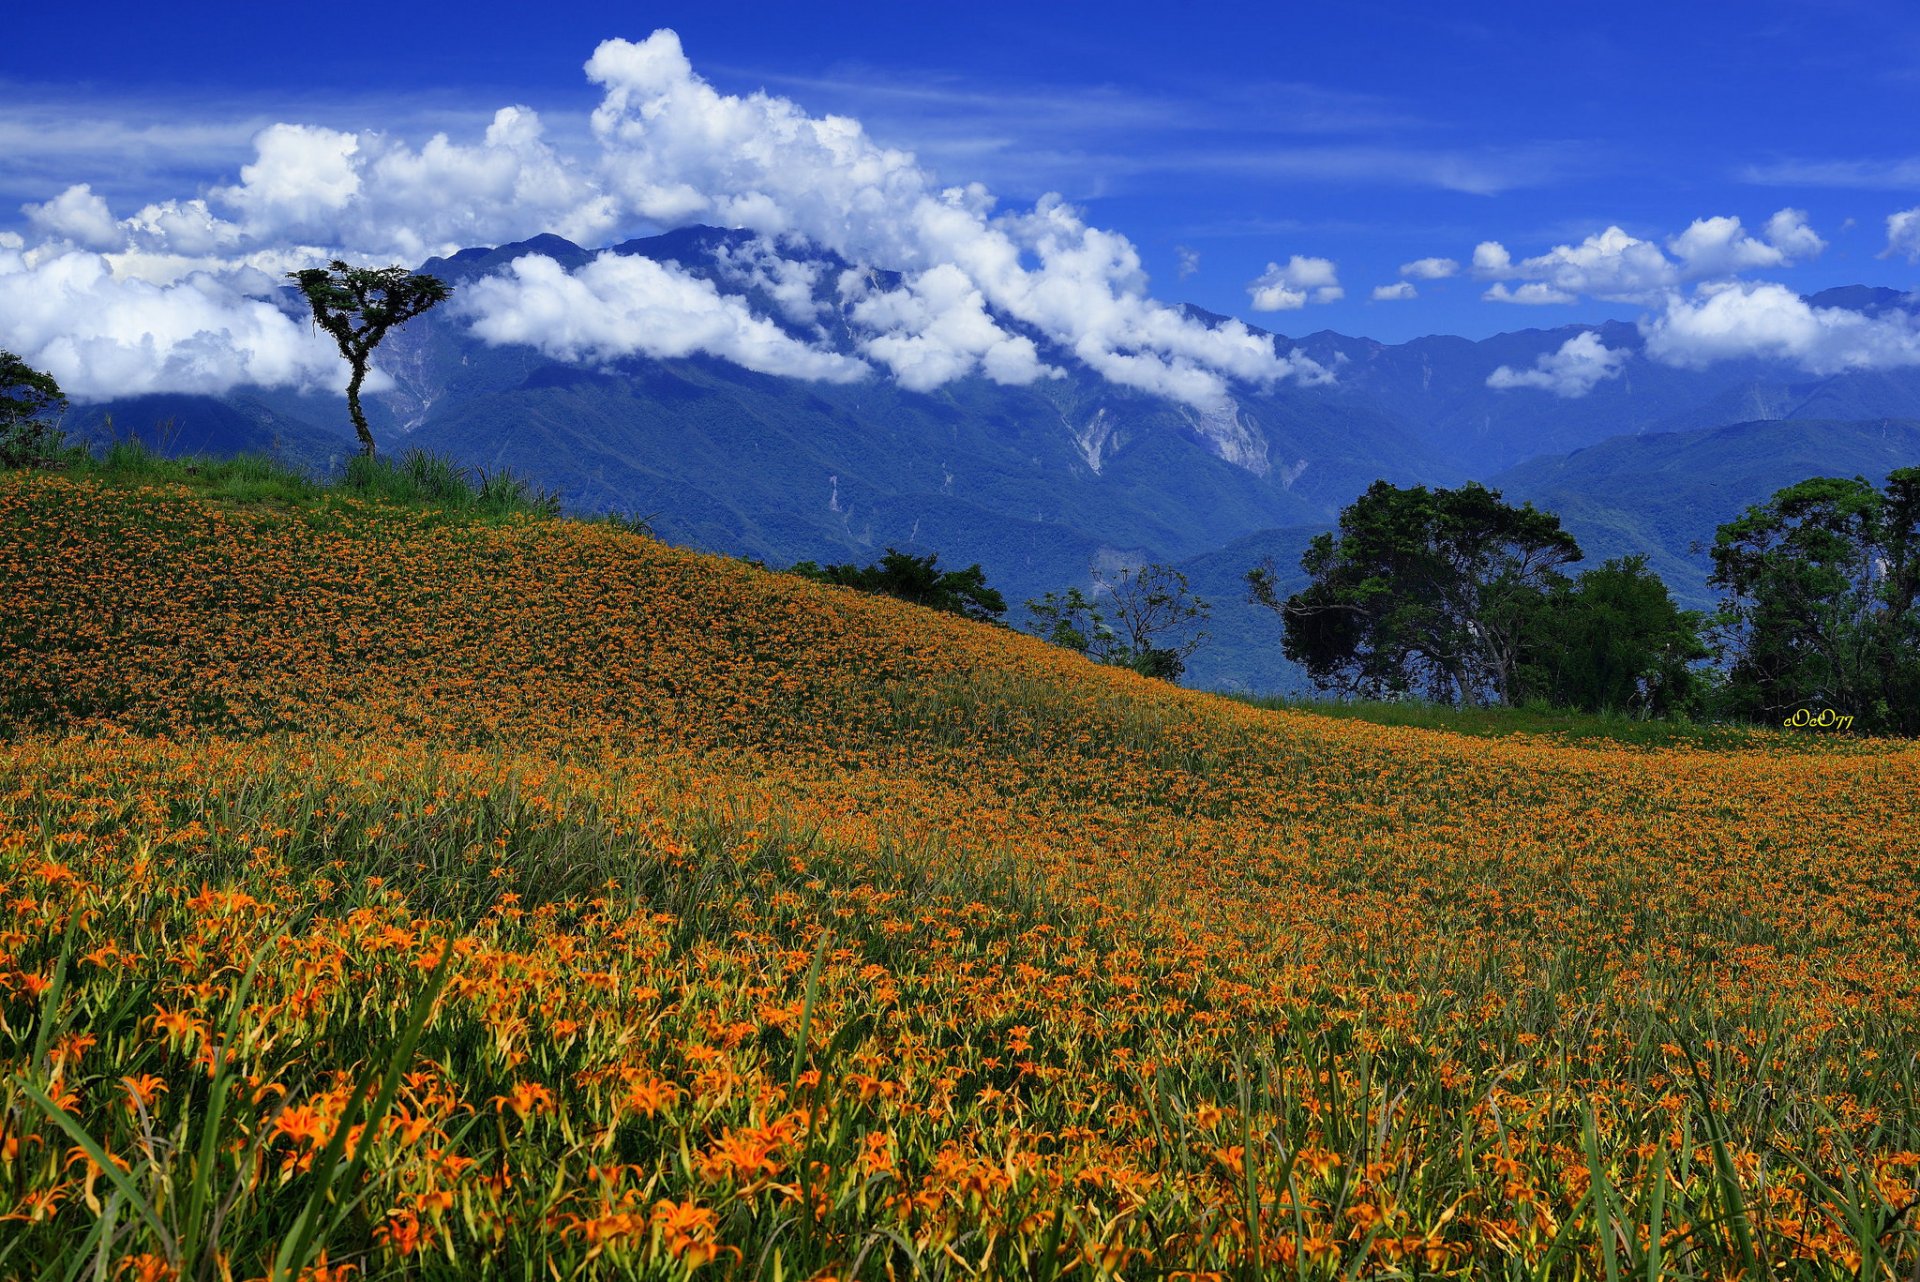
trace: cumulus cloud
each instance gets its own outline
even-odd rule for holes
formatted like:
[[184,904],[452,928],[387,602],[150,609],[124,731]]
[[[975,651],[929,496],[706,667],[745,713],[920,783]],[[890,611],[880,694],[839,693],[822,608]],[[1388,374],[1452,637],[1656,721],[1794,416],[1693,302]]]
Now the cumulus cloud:
[[1596,332],[1585,331],[1567,340],[1556,351],[1539,356],[1532,369],[1517,370],[1505,364],[1493,371],[1486,380],[1487,387],[1498,389],[1535,388],[1550,391],[1563,398],[1576,398],[1588,394],[1598,383],[1618,376],[1631,354],[1623,350],[1607,348]]
[[[114,281],[149,285],[185,305],[206,288],[270,292],[284,271],[337,257],[362,263],[405,262],[550,231],[582,244],[604,244],[618,231],[704,222],[751,230],[782,244],[830,250],[853,264],[902,272],[901,298],[867,309],[874,330],[856,334],[877,363],[917,381],[951,369],[1014,381],[1048,375],[1039,349],[1059,350],[1110,381],[1211,411],[1225,403],[1234,382],[1322,381],[1329,372],[1297,352],[1284,353],[1237,321],[1211,326],[1150,298],[1137,249],[1123,236],[1089,225],[1080,212],[1053,195],[1024,210],[1001,211],[984,186],[941,184],[907,152],[875,143],[854,118],[812,115],[778,95],[723,95],[692,70],[675,33],[662,29],[643,41],[606,40],[584,67],[604,96],[590,117],[594,152],[570,157],[548,142],[540,117],[526,107],[502,107],[477,141],[438,134],[419,147],[381,133],[280,122],[260,131],[238,176],[190,198],[157,201],[119,220],[89,188],[77,187],[29,211],[44,245],[24,251],[39,257],[65,248],[102,251]],[[684,284],[651,277],[630,318],[683,311],[699,319],[696,348],[824,377],[851,376],[865,363],[810,348],[742,305],[719,307]],[[582,354],[654,350],[651,336],[621,342],[604,328],[621,314],[619,301],[598,290],[624,268],[596,267],[565,282],[514,275],[478,296],[506,310],[461,309],[499,342],[526,310],[565,296],[589,310],[554,338],[528,334],[535,345]],[[746,291],[762,309],[803,330],[814,324],[823,282],[807,269],[752,252],[716,270],[725,287]],[[238,350],[225,366],[241,372],[257,365]],[[1331,274],[1310,295],[1338,297]],[[194,290],[164,292],[195,278]]]
[[1185,246],[1176,246],[1176,252],[1178,259],[1178,278],[1184,280],[1199,272],[1200,256],[1199,252]]
[[1400,265],[1399,272],[1402,276],[1414,280],[1437,280],[1450,278],[1459,272],[1459,264],[1455,259],[1443,257],[1428,257]]
[[602,363],[636,355],[670,359],[702,352],[768,374],[838,382],[855,381],[871,372],[861,361],[799,342],[770,321],[752,314],[739,298],[722,295],[712,283],[647,258],[604,253],[570,274],[551,258],[533,254],[514,260],[505,272],[472,283],[456,297],[455,312],[470,318],[474,334],[492,344],[526,344],[564,362]]
[[1673,294],[1658,312],[1640,321],[1648,356],[1671,365],[1696,369],[1726,359],[1765,358],[1789,361],[1814,374],[1920,365],[1920,321],[1910,313],[1893,312],[1872,316],[1840,308],[1815,307],[1786,287],[1775,283],[1732,283],[1704,286],[1689,297]]
[[[1699,218],[1663,246],[1611,226],[1575,244],[1556,245],[1544,254],[1516,261],[1499,241],[1484,241],[1475,248],[1472,264],[1474,275],[1497,283],[1482,296],[1489,301],[1520,303],[1563,302],[1585,295],[1608,301],[1654,304],[1683,282],[1728,277],[1753,269],[1780,267],[1818,255],[1827,245],[1808,224],[1805,212],[1787,207],[1770,216],[1760,237],[1751,234],[1737,217]],[[1517,289],[1506,282],[1523,282]]]
[[1668,247],[1680,262],[1680,270],[1689,277],[1726,276],[1757,268],[1773,268],[1818,255],[1827,245],[1808,225],[1804,211],[1788,208],[1776,212],[1768,221],[1764,239],[1748,234],[1737,217],[1717,217],[1695,220],[1688,229],[1668,242]]
[[[52,374],[71,397],[84,400],[162,392],[217,394],[235,385],[318,387],[340,382],[340,361],[332,343],[309,325],[213,276],[197,272],[167,286],[115,276],[106,257],[78,249],[42,256],[30,264],[19,250],[0,247],[0,341],[34,366]],[[368,385],[379,391],[382,379]]]
[[1889,215],[1886,222],[1888,245],[1882,256],[1902,255],[1912,262],[1920,262],[1920,206]]
[[[1539,256],[1515,262],[1499,242],[1484,242],[1475,249],[1474,261],[1477,275],[1530,281],[1561,297],[1585,294],[1611,300],[1640,301],[1655,295],[1675,281],[1675,268],[1657,244],[1634,237],[1614,225],[1574,245],[1560,245]],[[1539,301],[1520,296],[1490,292],[1485,296],[1494,301]]]
[[1229,378],[1268,383],[1284,378],[1320,379],[1326,371],[1301,355],[1281,355],[1237,321],[1210,328],[1148,297],[1138,252],[1125,237],[1088,225],[1077,211],[1056,196],[1045,197],[1030,211],[995,214],[995,198],[981,185],[942,186],[906,152],[877,144],[851,117],[810,115],[788,99],[764,93],[722,95],[694,72],[674,32],[662,29],[643,41],[608,40],[589,59],[587,73],[605,92],[591,124],[606,153],[603,167],[609,188],[631,212],[658,222],[708,221],[752,229],[768,236],[802,237],[853,262],[917,274],[950,265],[971,282],[987,306],[1040,333],[1110,381],[1199,406],[1215,406],[1226,396]]
[[1377,286],[1371,292],[1372,301],[1398,301],[1411,300],[1418,297],[1418,291],[1410,281],[1400,281],[1395,283]]
[[913,391],[928,391],[978,370],[997,383],[1022,386],[1045,376],[1058,377],[1064,373],[1043,363],[1031,338],[1008,333],[990,317],[981,291],[956,267],[943,265],[911,277],[900,289],[872,293],[866,275],[850,271],[843,283],[842,296],[852,302],[850,315],[860,326],[875,333],[861,342],[861,351],[887,367],[901,384]]
[[588,242],[611,233],[618,220],[617,202],[600,190],[589,168],[560,155],[544,139],[544,125],[531,108],[501,107],[477,144],[462,144],[438,133],[418,150],[377,133],[353,134],[300,124],[275,124],[255,138],[256,160],[240,170],[240,183],[212,190],[211,201],[236,214],[230,234],[216,223],[207,233],[249,243],[303,243],[348,248],[365,255],[417,260],[476,244],[489,245],[546,231]]
[[1531,282],[1512,289],[1504,283],[1495,283],[1481,295],[1487,301],[1527,305],[1545,305],[1568,304],[1577,301],[1576,296],[1540,282]]
[[1298,310],[1309,302],[1322,303],[1337,301],[1344,297],[1344,290],[1338,282],[1336,265],[1330,259],[1293,255],[1285,265],[1269,263],[1265,272],[1247,286],[1253,308],[1259,311]]
[[90,185],[78,184],[68,188],[57,197],[40,204],[27,204],[21,208],[35,229],[52,238],[70,242],[82,248],[100,250],[118,248],[126,243],[126,233],[115,220],[105,200],[91,191]]

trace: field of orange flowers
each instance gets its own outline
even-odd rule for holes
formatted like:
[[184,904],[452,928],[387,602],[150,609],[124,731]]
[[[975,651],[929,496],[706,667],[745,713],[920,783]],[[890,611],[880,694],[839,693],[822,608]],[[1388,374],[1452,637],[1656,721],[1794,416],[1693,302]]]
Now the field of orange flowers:
[[594,1278],[1909,1277],[1920,1264],[1920,931],[1920,751],[1906,744],[1766,734],[1725,752],[1477,738],[1250,708],[1094,666],[1025,637],[675,549],[602,524],[462,521],[335,498],[303,509],[221,505],[188,492],[29,475],[0,485],[0,1278]]

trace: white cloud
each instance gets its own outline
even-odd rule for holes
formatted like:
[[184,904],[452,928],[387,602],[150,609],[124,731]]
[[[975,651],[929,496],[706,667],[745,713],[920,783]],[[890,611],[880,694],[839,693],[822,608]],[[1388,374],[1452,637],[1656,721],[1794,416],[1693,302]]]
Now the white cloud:
[[214,223],[211,236],[261,243],[299,242],[348,249],[364,256],[418,260],[473,245],[491,245],[547,231],[586,242],[609,234],[617,223],[617,207],[581,165],[563,157],[545,142],[542,122],[529,107],[500,108],[477,145],[457,144],[442,132],[418,149],[376,133],[355,134],[296,124],[275,124],[255,137],[256,161],[241,168],[239,184],[213,189],[210,202],[238,214],[232,235]]
[[1482,278],[1498,278],[1512,275],[1512,262],[1509,252],[1500,242],[1486,241],[1476,245],[1472,258],[1473,275]]
[[782,256],[774,245],[761,237],[737,245],[722,245],[715,252],[715,267],[731,285],[763,292],[783,316],[796,325],[818,329],[824,305],[815,295],[824,272],[820,264]]
[[[39,207],[41,235],[108,250],[115,279],[165,287],[200,273],[230,288],[272,289],[283,271],[336,257],[358,262],[414,262],[471,245],[495,245],[549,231],[592,246],[623,230],[706,221],[833,251],[855,264],[896,270],[953,302],[935,268],[957,271],[981,302],[941,306],[907,286],[915,304],[886,313],[890,328],[858,336],[923,380],[940,368],[973,369],[1012,381],[1045,375],[1034,340],[1042,340],[1115,383],[1211,410],[1226,402],[1232,382],[1325,381],[1329,372],[1297,352],[1284,354],[1236,320],[1211,327],[1151,298],[1137,249],[1124,237],[1095,227],[1055,195],[1028,209],[1002,213],[985,187],[939,184],[909,153],[877,144],[849,116],[813,116],[782,96],[720,94],[694,72],[673,32],[662,29],[643,41],[610,40],[597,47],[585,70],[605,94],[590,120],[595,153],[565,156],[548,142],[537,114],[524,107],[503,107],[477,142],[436,134],[419,148],[382,133],[278,122],[259,131],[237,178],[191,198],[157,201],[117,222],[85,187]],[[749,308],[720,308],[651,280],[648,286],[701,320],[702,341],[747,359],[845,375],[849,358],[773,339],[779,328],[754,329]],[[593,294],[605,270],[571,285],[512,278],[491,301],[526,305],[564,293],[591,310],[568,338],[527,337],[559,351],[650,350],[650,336],[621,341],[602,327],[619,311],[618,300]],[[817,278],[757,256],[733,264],[726,285],[764,290],[766,305],[793,325],[810,326]],[[1332,277],[1312,294],[1337,297]]]
[[1772,282],[1704,285],[1690,299],[1675,292],[1660,311],[1640,321],[1649,357],[1680,367],[1701,368],[1720,360],[1761,358],[1789,361],[1814,374],[1920,365],[1920,320],[1908,313],[1884,313],[1873,318],[1847,309],[1815,307],[1786,287]]
[[[1737,217],[1699,218],[1662,247],[1613,225],[1574,244],[1557,245],[1542,255],[1514,261],[1505,246],[1494,240],[1480,243],[1473,256],[1474,275],[1497,283],[1482,296],[1489,301],[1522,303],[1565,302],[1584,295],[1608,301],[1654,304],[1685,281],[1730,277],[1752,269],[1781,267],[1820,254],[1826,243],[1808,226],[1805,212],[1787,207],[1770,216],[1761,237],[1752,236]],[[1524,282],[1518,290],[1506,287],[1509,281]]]
[[1482,299],[1487,301],[1527,305],[1550,305],[1569,304],[1577,301],[1576,296],[1540,282],[1532,282],[1510,289],[1505,283],[1496,283],[1483,292]]
[[1541,355],[1532,369],[1519,370],[1503,365],[1494,370],[1486,380],[1486,386],[1497,389],[1536,388],[1549,391],[1562,398],[1577,398],[1588,394],[1598,383],[1618,376],[1631,355],[1627,351],[1607,348],[1596,332],[1585,331],[1567,340],[1554,352]]
[[1344,298],[1344,290],[1338,282],[1336,264],[1330,259],[1293,255],[1284,266],[1270,262],[1265,272],[1247,286],[1255,311],[1298,310],[1309,302],[1326,303]]
[[1418,297],[1418,291],[1410,281],[1400,281],[1395,283],[1377,286],[1371,292],[1372,301],[1398,301],[1411,300]]
[[841,382],[857,380],[870,372],[862,361],[802,344],[766,319],[752,315],[740,299],[721,295],[712,283],[643,257],[603,253],[570,275],[553,259],[533,254],[514,260],[505,272],[473,283],[455,297],[455,313],[470,318],[474,334],[492,344],[527,344],[563,361],[597,363],[634,355],[673,359],[701,352],[768,374]]
[[1920,262],[1920,206],[1889,215],[1886,221],[1888,245],[1882,256],[1902,255],[1912,262]]
[[1200,263],[1200,256],[1199,252],[1185,246],[1176,246],[1176,252],[1178,259],[1178,277],[1182,280],[1187,279],[1198,272]]
[[1788,207],[1782,209],[1771,215],[1766,226],[1766,241],[1780,252],[1784,263],[1816,257],[1827,247],[1827,243],[1812,230],[1808,223],[1805,211]]
[[319,127],[294,124],[274,124],[255,137],[256,161],[241,168],[239,185],[215,190],[220,203],[237,209],[248,228],[258,234],[274,234],[323,228],[331,216],[340,214],[361,191],[358,135]]
[[[1534,282],[1559,295],[1589,295],[1610,300],[1641,301],[1670,286],[1677,278],[1676,270],[1657,244],[1631,236],[1615,225],[1574,245],[1558,245],[1544,254],[1513,263],[1498,242],[1484,243],[1475,250],[1476,274]],[[1500,301],[1532,301],[1514,297],[1497,297],[1489,291],[1488,297]]]
[[331,341],[307,324],[211,275],[195,274],[165,286],[115,276],[106,257],[74,249],[37,258],[31,265],[20,251],[0,248],[0,342],[34,366],[52,374],[70,396],[83,401],[160,392],[219,393],[236,384],[312,387],[344,384],[343,365]]
[[869,292],[864,274],[848,271],[842,295],[851,302],[851,319],[875,334],[860,343],[863,353],[888,367],[898,382],[913,391],[927,391],[978,371],[1000,384],[1025,385],[1045,376],[1060,377],[1063,372],[1043,364],[1031,339],[1006,332],[988,314],[982,294],[965,275],[952,265],[941,265],[909,278],[900,288],[885,292]]
[[1669,250],[1681,261],[1683,274],[1690,278],[1728,276],[1747,270],[1785,266],[1798,259],[1817,256],[1827,245],[1807,224],[1805,211],[1788,208],[1776,212],[1768,221],[1764,240],[1748,234],[1737,217],[1717,217],[1695,220],[1685,232],[1667,242]]
[[113,217],[105,200],[93,192],[88,184],[78,184],[68,188],[57,197],[40,204],[27,204],[21,208],[35,229],[47,236],[71,242],[81,248],[99,250],[118,248],[126,243],[126,234]]
[[1443,257],[1427,257],[1401,265],[1398,272],[1404,277],[1416,280],[1437,280],[1450,278],[1459,272],[1459,264],[1455,259]]
[[1233,322],[1212,329],[1148,297],[1138,252],[1125,237],[1087,225],[1077,211],[1056,196],[1044,197],[1032,210],[995,215],[995,199],[982,185],[942,186],[906,152],[878,145],[851,117],[811,117],[790,100],[767,94],[723,95],[694,73],[674,32],[661,29],[644,41],[607,40],[587,63],[588,76],[606,90],[592,127],[606,151],[604,170],[610,188],[630,211],[660,222],[708,221],[746,227],[770,236],[798,236],[855,262],[917,273],[950,264],[968,279],[989,307],[1036,330],[1110,381],[1199,406],[1217,406],[1226,396],[1229,377],[1266,384],[1284,378],[1322,379],[1326,372],[1305,357],[1277,355],[1270,341]]

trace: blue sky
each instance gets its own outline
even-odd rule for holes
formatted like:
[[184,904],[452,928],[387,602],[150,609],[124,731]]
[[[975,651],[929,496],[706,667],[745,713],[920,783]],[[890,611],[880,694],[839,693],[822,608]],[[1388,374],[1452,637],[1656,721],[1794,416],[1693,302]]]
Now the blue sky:
[[[602,98],[581,67],[602,40],[674,29],[696,74],[723,94],[774,93],[813,115],[850,114],[878,142],[908,150],[942,182],[984,182],[1007,211],[1057,191],[1091,224],[1129,238],[1159,300],[1188,301],[1294,336],[1326,328],[1393,341],[1436,331],[1469,335],[1646,313],[1640,286],[1572,285],[1553,263],[1511,275],[1505,293],[1567,300],[1534,305],[1485,301],[1498,274],[1472,270],[1476,245],[1494,241],[1517,263],[1618,226],[1629,238],[1667,247],[1698,218],[1735,217],[1765,259],[1764,226],[1782,208],[1802,211],[1763,275],[1802,293],[1849,282],[1916,288],[1920,267],[1889,248],[1888,217],[1920,204],[1920,17],[1900,3],[1803,3],[1436,6],[1362,1],[1330,4],[618,5],[391,4],[30,7],[9,17],[8,52],[0,56],[0,229],[32,232],[20,209],[83,182],[122,219],[147,202],[194,197],[235,181],[259,130],[278,121],[381,133],[420,148],[435,131],[472,143],[502,105],[534,107],[556,149],[590,146],[587,116]],[[1451,278],[1403,277],[1403,263],[1452,259]],[[630,209],[617,219],[622,234],[649,229]],[[1263,275],[1268,303],[1307,300],[1282,310],[1256,310]],[[1415,296],[1375,302],[1377,286]]]

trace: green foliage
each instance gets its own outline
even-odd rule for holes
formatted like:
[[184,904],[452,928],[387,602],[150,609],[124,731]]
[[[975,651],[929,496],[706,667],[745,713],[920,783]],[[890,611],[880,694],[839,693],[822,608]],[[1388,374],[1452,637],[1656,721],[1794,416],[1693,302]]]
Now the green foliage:
[[1667,717],[1697,702],[1704,684],[1695,665],[1710,656],[1700,637],[1700,615],[1678,609],[1665,583],[1648,568],[1645,556],[1611,559],[1573,580],[1554,583],[1545,594],[1522,673],[1522,695],[1554,706],[1591,712],[1620,711]]
[[1372,699],[1419,694],[1441,703],[1512,702],[1544,596],[1561,578],[1558,567],[1581,558],[1580,548],[1553,514],[1502,503],[1499,493],[1471,482],[1455,490],[1397,487],[1380,480],[1341,513],[1338,534],[1317,535],[1300,561],[1311,580],[1307,588],[1281,599],[1277,567],[1264,563],[1246,575],[1251,600],[1281,613],[1285,623],[1284,651],[1318,686]]
[[62,442],[61,433],[47,418],[66,409],[66,398],[52,376],[31,367],[12,352],[0,350],[0,468],[21,468],[35,465],[59,453]]
[[347,392],[349,411],[366,457],[376,455],[376,444],[360,404],[359,394],[367,374],[371,355],[390,329],[428,310],[452,295],[451,285],[431,275],[417,274],[397,265],[378,269],[353,267],[341,260],[332,261],[328,269],[315,268],[289,273],[311,308],[316,323],[331,335],[352,370]]
[[1123,568],[1111,577],[1096,572],[1092,597],[1075,587],[1062,593],[1050,592],[1027,602],[1032,631],[1050,642],[1079,652],[1098,662],[1130,668],[1146,676],[1175,682],[1184,673],[1187,659],[1205,643],[1208,635],[1203,626],[1210,616],[1209,602],[1193,593],[1184,573],[1167,564]]
[[1003,595],[987,585],[982,567],[976,563],[963,570],[939,571],[935,552],[920,558],[890,547],[880,562],[862,568],[847,563],[823,567],[809,560],[792,565],[789,572],[814,581],[848,587],[878,595],[885,595],[982,622],[995,622],[1007,611]]
[[1863,479],[1814,478],[1786,488],[1719,529],[1712,552],[1715,567],[1711,582],[1726,594],[1717,621],[1730,664],[1725,693],[1732,709],[1758,720],[1776,721],[1796,710],[1826,708],[1854,716],[1860,729],[1920,734],[1920,467],[1891,472],[1883,492]]
[[1077,587],[1071,587],[1063,593],[1047,592],[1040,598],[1027,600],[1026,607],[1031,617],[1030,631],[1051,643],[1103,662],[1111,662],[1109,656],[1117,641],[1117,634],[1106,624],[1104,614],[1096,603]]

